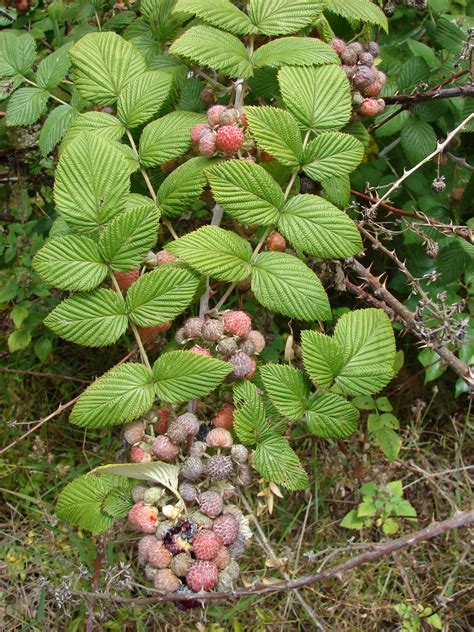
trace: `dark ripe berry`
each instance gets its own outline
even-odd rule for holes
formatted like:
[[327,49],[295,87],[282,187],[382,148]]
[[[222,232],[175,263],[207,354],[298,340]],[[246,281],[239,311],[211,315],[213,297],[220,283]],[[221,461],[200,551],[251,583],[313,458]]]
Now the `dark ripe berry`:
[[203,319],[196,317],[192,317],[187,320],[184,324],[184,333],[187,338],[192,339],[200,337],[202,333],[204,323]]
[[198,434],[196,436],[197,441],[202,441],[203,443],[206,439],[207,435],[210,431],[212,429],[210,425],[202,423],[200,426]]
[[373,65],[374,59],[372,55],[370,53],[366,52],[362,52],[359,57],[359,63],[362,65],[368,66],[369,67]]
[[202,335],[204,339],[209,342],[216,342],[220,340],[224,333],[224,327],[223,323],[219,320],[215,319],[207,319],[203,326]]
[[306,176],[300,176],[300,193],[305,194],[312,194],[317,193],[318,189],[318,184],[310,178]]
[[365,66],[361,66],[356,73],[353,78],[353,82],[356,88],[362,89],[373,83],[374,79],[374,74],[371,69]]
[[198,480],[203,475],[204,471],[204,465],[200,458],[196,456],[189,456],[184,462],[181,467],[180,472],[181,476],[186,480],[194,482]]
[[206,470],[207,474],[211,480],[224,480],[228,479],[232,476],[233,472],[233,466],[232,461],[229,457],[221,455],[216,455],[211,457],[208,461],[206,465]]
[[190,483],[186,482],[182,482],[179,486],[179,493],[185,502],[192,502],[197,499],[198,491],[196,487]]
[[201,93],[201,99],[203,103],[210,106],[214,104],[216,100],[213,90],[211,86],[205,86]]
[[355,52],[358,56],[362,54],[364,52],[364,48],[362,44],[359,42],[353,42],[348,45],[348,49],[349,49]]
[[373,41],[371,41],[367,43],[365,47],[366,51],[370,53],[374,58],[379,56],[380,52],[380,48],[377,42]]
[[358,53],[354,50],[349,47],[342,52],[341,57],[343,64],[351,66],[352,65],[356,64],[358,60]]
[[286,249],[286,240],[278,231],[274,231],[267,237],[267,250],[271,251],[282,252]]
[[342,68],[344,71],[348,79],[351,80],[354,76],[358,69],[358,65],[343,65]]
[[340,57],[346,48],[346,43],[341,39],[339,38],[335,38],[329,42],[329,44]]

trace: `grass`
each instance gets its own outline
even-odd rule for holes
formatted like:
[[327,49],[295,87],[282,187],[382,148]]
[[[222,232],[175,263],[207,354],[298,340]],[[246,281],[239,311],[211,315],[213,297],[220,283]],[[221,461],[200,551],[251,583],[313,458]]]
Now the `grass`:
[[[0,457],[0,486],[3,496],[1,521],[1,591],[0,614],[5,632],[64,630],[68,632],[86,630],[91,611],[93,630],[137,632],[142,630],[259,631],[311,630],[315,624],[294,594],[258,595],[180,613],[172,604],[132,607],[103,601],[94,608],[74,594],[74,590],[89,591],[100,539],[62,524],[54,516],[55,497],[68,481],[98,464],[119,459],[123,449],[118,428],[91,432],[69,425],[67,412],[56,416]],[[345,514],[359,502],[358,488],[369,479],[381,484],[401,478],[407,497],[417,510],[419,528],[469,506],[472,501],[472,470],[466,469],[469,463],[469,409],[451,397],[449,383],[424,386],[419,376],[404,370],[388,391],[402,425],[403,446],[398,461],[390,462],[368,441],[364,431],[339,444],[310,439],[297,429],[294,440],[311,476],[310,491],[276,498],[273,514],[268,513],[257,479],[247,494],[263,530],[287,574],[295,578],[350,557],[385,537],[376,527],[359,532],[345,530],[338,525]],[[329,630],[400,630],[401,620],[393,606],[400,603],[429,606],[440,614],[444,630],[455,632],[471,629],[473,571],[468,531],[454,531],[431,542],[353,570],[338,579],[302,589],[300,595]],[[27,375],[0,375],[4,423],[3,446],[18,439],[31,425],[80,393],[84,386],[71,381]],[[118,522],[107,536],[98,589],[122,596],[146,595],[146,580],[135,561],[137,535]],[[85,379],[103,371],[104,359],[90,352],[73,353],[65,343],[58,348],[51,371]],[[241,584],[282,578],[255,537],[241,562]],[[12,357],[15,368],[45,371],[41,366],[32,367],[30,355]],[[106,364],[111,366],[127,353],[125,346],[110,353]],[[401,529],[408,532],[414,528],[407,523]],[[434,629],[424,622],[420,630]]]

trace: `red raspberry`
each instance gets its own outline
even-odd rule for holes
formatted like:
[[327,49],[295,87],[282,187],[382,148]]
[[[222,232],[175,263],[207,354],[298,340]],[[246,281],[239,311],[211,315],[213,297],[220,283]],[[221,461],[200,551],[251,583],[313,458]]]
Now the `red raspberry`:
[[267,250],[272,251],[281,252],[285,250],[287,245],[284,237],[279,233],[277,231],[273,231],[268,237],[267,242]]
[[168,423],[170,412],[166,409],[163,408],[156,411],[156,415],[158,419],[154,425],[154,430],[159,434],[166,434],[168,427]]
[[166,435],[159,435],[154,441],[152,445],[152,453],[159,459],[164,461],[169,462],[175,459],[178,455],[180,450],[178,446],[173,443]]
[[252,341],[254,345],[255,349],[255,353],[259,354],[262,352],[265,346],[265,339],[263,335],[259,331],[255,330],[251,330],[247,336],[247,339]]
[[161,333],[168,330],[172,326],[172,322],[168,320],[168,322],[158,325],[146,327],[137,327],[138,332],[142,341],[149,341],[157,338],[157,334]]
[[375,116],[379,111],[379,105],[376,99],[370,98],[369,99],[365,99],[360,107],[360,113],[365,116]]
[[147,505],[140,501],[133,506],[128,515],[129,522],[135,526],[140,532],[151,534],[155,533],[158,522],[158,511],[156,507]]
[[199,592],[202,590],[208,591],[213,589],[217,585],[218,579],[218,569],[215,563],[207,561],[197,561],[191,567],[186,577],[186,584],[195,592]]
[[212,491],[206,491],[198,496],[198,503],[202,512],[207,516],[211,518],[215,518],[222,512],[223,508],[223,501],[222,497],[219,493]]
[[223,428],[230,431],[233,427],[234,419],[234,406],[230,404],[224,404],[217,412],[212,422],[213,426],[216,428]]
[[216,144],[219,149],[224,152],[229,153],[235,152],[240,149],[244,140],[244,133],[240,128],[234,125],[226,125],[218,128]]
[[138,444],[131,447],[130,457],[133,463],[146,463],[152,461],[150,451],[145,448],[142,445]]
[[225,106],[217,104],[213,106],[208,110],[207,114],[209,126],[214,127],[218,126],[220,123],[220,118],[222,114],[227,108]]
[[193,550],[197,559],[202,560],[210,560],[214,559],[222,545],[222,543],[217,534],[211,530],[203,529],[196,534],[193,539]]
[[212,355],[211,354],[210,350],[203,347],[199,345],[194,345],[193,347],[189,349],[190,352],[196,354],[210,357]]
[[197,146],[199,145],[201,134],[203,131],[209,129],[209,126],[205,124],[199,124],[195,126],[194,126],[191,131],[191,139],[193,144]]
[[247,336],[251,330],[252,322],[250,317],[244,311],[229,311],[224,314],[223,319],[224,327],[226,332],[238,336]]
[[217,136],[215,132],[210,129],[208,133],[204,132],[203,133],[199,143],[199,151],[201,155],[209,157],[213,157],[216,151],[216,142]]
[[149,546],[148,551],[146,557],[147,561],[155,567],[161,569],[169,567],[173,558],[172,554],[170,552],[165,546],[162,541],[157,540],[155,536],[155,543]]
[[144,422],[141,420],[135,420],[125,425],[124,430],[124,438],[131,446],[141,441],[143,438],[145,430]]
[[140,274],[140,268],[137,268],[127,272],[114,272],[114,276],[120,289],[126,290],[139,278]]
[[206,443],[211,447],[222,447],[227,448],[233,446],[233,441],[232,436],[229,431],[223,428],[215,428],[209,432],[206,438]]
[[181,584],[180,580],[176,576],[171,570],[167,569],[160,569],[156,574],[154,578],[154,584],[156,589],[165,593],[176,592],[180,588]]
[[160,250],[156,255],[156,260],[157,266],[168,263],[172,263],[177,261],[177,257],[173,255],[165,250]]
[[213,527],[213,531],[218,537],[224,545],[228,545],[233,544],[237,537],[239,532],[239,527],[237,521],[230,515],[222,515],[217,518],[214,522]]
[[340,57],[346,48],[346,44],[343,40],[339,38],[335,38],[329,42],[329,44]]

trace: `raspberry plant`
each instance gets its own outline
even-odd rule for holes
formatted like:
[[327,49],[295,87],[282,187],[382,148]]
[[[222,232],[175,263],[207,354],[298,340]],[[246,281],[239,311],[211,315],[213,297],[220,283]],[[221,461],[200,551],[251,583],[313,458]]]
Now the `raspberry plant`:
[[[193,498],[193,479],[231,480],[236,463],[248,459],[260,476],[293,491],[308,487],[306,468],[284,435],[289,422],[305,422],[310,433],[325,439],[346,438],[358,428],[358,409],[350,402],[354,397],[377,393],[394,375],[395,345],[391,322],[383,310],[372,308],[345,313],[332,328],[332,312],[324,286],[316,272],[326,260],[346,259],[362,252],[362,241],[356,224],[344,209],[350,198],[349,176],[364,159],[364,127],[353,115],[353,88],[339,56],[367,76],[378,54],[371,40],[339,51],[321,1],[252,0],[241,8],[227,0],[142,1],[141,14],[121,35],[108,31],[88,33],[73,44],[69,42],[41,61],[31,79],[36,52],[30,34],[3,36],[5,69],[15,91],[7,106],[7,125],[19,125],[37,120],[62,79],[69,72],[73,81],[69,101],[52,111],[43,128],[41,145],[46,155],[62,139],[54,186],[57,217],[48,240],[34,258],[34,269],[51,285],[71,293],[48,316],[44,323],[59,336],[78,345],[101,348],[114,344],[130,331],[139,349],[141,359],[115,366],[86,389],[72,410],[70,422],[88,429],[127,424],[125,437],[131,446],[131,463],[106,465],[68,484],[59,497],[57,516],[96,533],[110,529],[115,518],[126,516],[143,534],[154,534],[163,516],[170,522],[162,537],[194,537],[195,524],[183,523],[195,498],[206,504],[210,494],[225,495],[224,487],[203,485]],[[240,288],[249,288],[261,309],[302,322],[301,353],[292,364],[245,364],[257,351],[244,319],[227,310]],[[158,571],[149,573],[159,590],[176,591],[183,576],[192,591],[218,586],[217,566],[206,557],[218,555],[217,535],[200,536],[195,545],[196,564],[173,557],[175,571],[164,568],[173,562],[161,546],[143,554]],[[195,474],[189,459],[197,458],[198,432],[181,437],[173,423],[159,432],[152,418],[158,408],[179,419],[201,399],[207,406],[197,413],[201,428],[226,405],[235,407],[231,424],[210,431],[207,467]],[[368,0],[331,0],[326,8],[333,14],[387,28],[384,12]],[[382,90],[382,74],[374,70],[362,87],[370,101]],[[211,507],[213,534],[232,522]],[[130,478],[148,482],[142,499],[132,497]],[[206,346],[178,348],[202,334]],[[380,112],[381,103],[372,111],[361,102],[354,105],[369,116]],[[213,552],[198,553],[205,537]],[[160,338],[160,353],[145,343]],[[185,553],[172,540],[172,556]],[[194,315],[196,331],[184,315]]]

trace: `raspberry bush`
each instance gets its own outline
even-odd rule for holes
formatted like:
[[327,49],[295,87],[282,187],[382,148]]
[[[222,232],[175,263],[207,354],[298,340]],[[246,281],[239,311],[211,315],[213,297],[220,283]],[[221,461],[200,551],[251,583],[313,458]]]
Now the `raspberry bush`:
[[[55,335],[79,346],[106,349],[126,339],[133,358],[114,366],[85,389],[71,411],[70,423],[88,430],[122,426],[123,460],[105,464],[68,483],[57,498],[58,518],[97,534],[117,528],[141,534],[135,552],[149,586],[166,595],[235,590],[240,572],[238,561],[253,537],[249,519],[240,502],[255,479],[290,493],[308,489],[311,465],[290,442],[289,429],[301,427],[323,446],[347,441],[360,427],[360,410],[376,410],[367,424],[383,454],[394,461],[400,449],[396,418],[388,420],[391,404],[371,398],[388,385],[402,364],[389,314],[395,319],[396,308],[380,309],[386,285],[379,284],[366,309],[352,309],[330,304],[327,288],[339,284],[341,271],[363,254],[366,225],[351,206],[351,178],[362,178],[373,148],[366,126],[382,126],[393,117],[392,86],[381,66],[379,34],[387,29],[392,2],[256,0],[241,3],[228,0],[142,1],[138,15],[125,17],[123,26],[84,33],[39,60],[30,33],[0,34],[3,70],[8,84],[7,127],[35,123],[52,103],[40,135],[40,149],[46,157],[57,147],[58,162],[53,184],[56,216],[47,241],[34,256],[32,267],[44,282],[67,294],[43,322]],[[272,333],[262,323],[277,317],[285,328],[286,350],[271,354]],[[361,31],[336,37],[338,19],[364,25]],[[422,310],[417,308],[411,328],[422,336]],[[432,192],[444,193],[444,179],[438,174]],[[425,11],[424,2],[411,2],[407,6]]]

